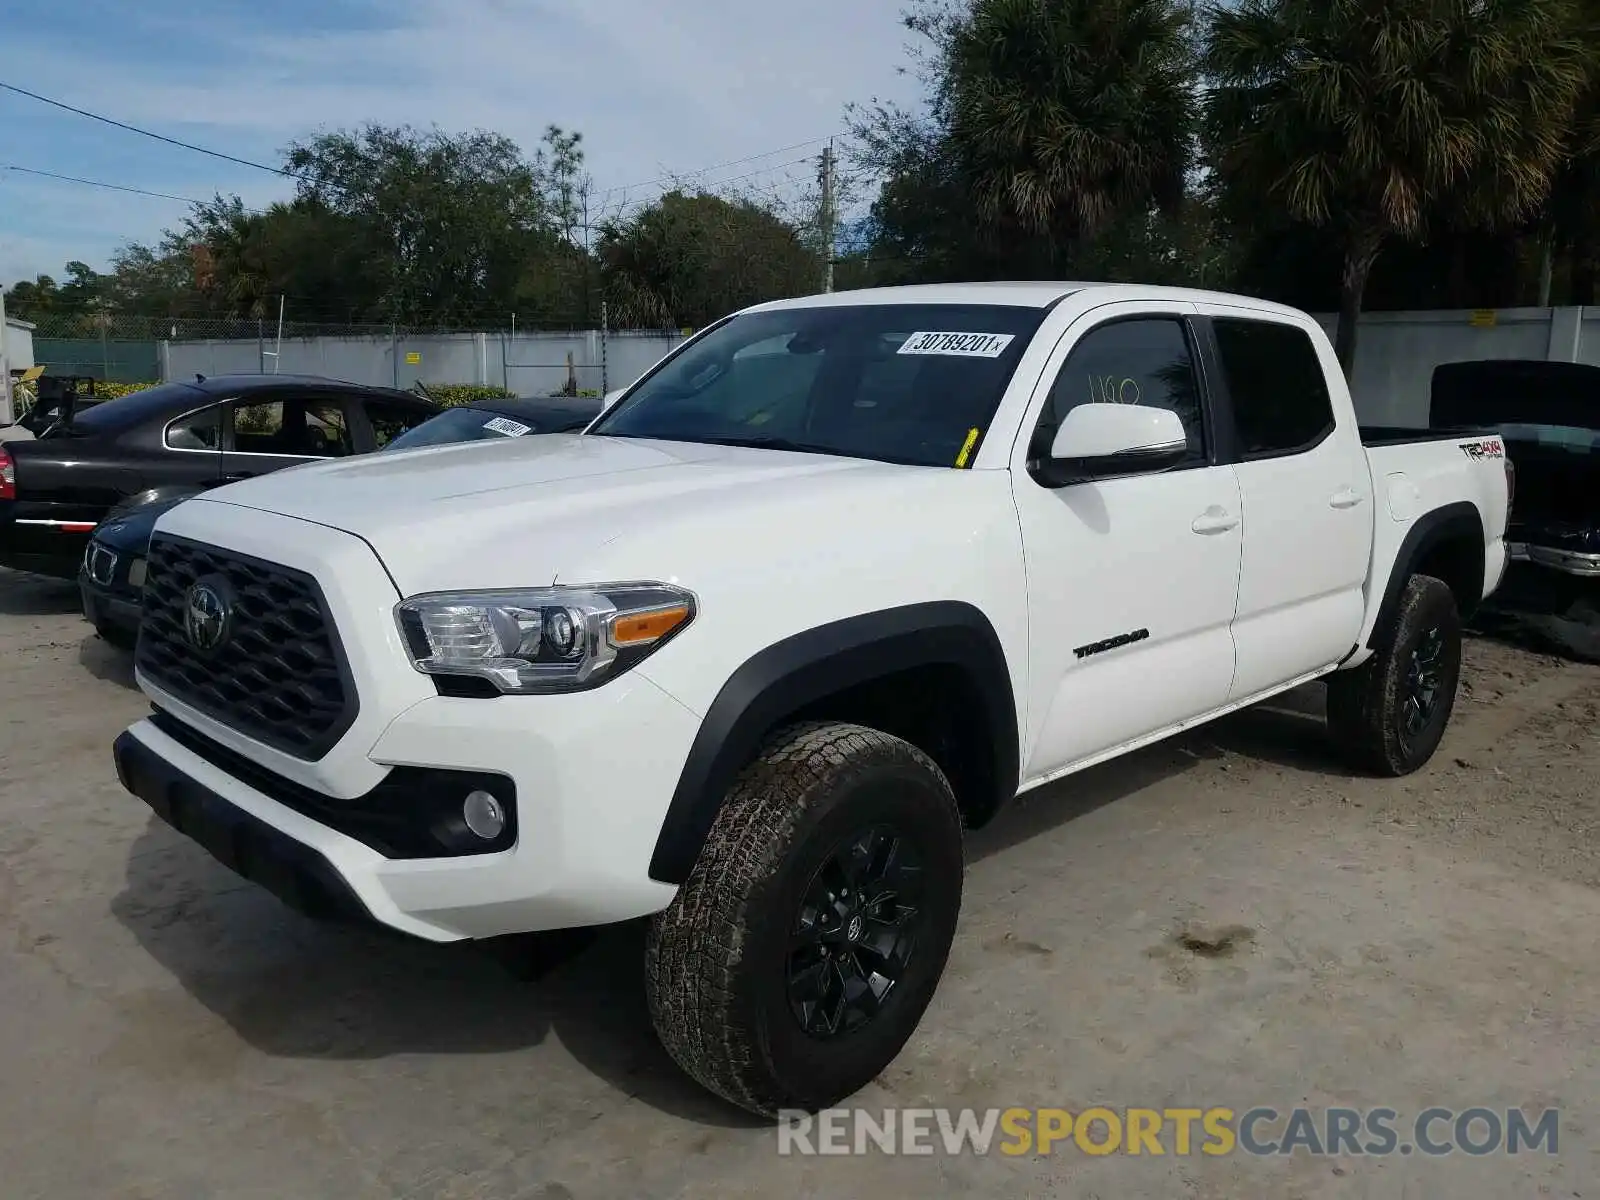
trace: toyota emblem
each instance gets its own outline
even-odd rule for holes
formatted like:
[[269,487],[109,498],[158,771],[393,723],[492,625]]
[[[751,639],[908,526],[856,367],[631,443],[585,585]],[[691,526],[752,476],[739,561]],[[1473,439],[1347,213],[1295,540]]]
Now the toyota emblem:
[[189,643],[202,654],[212,654],[225,643],[229,630],[232,606],[225,584],[220,580],[202,579],[190,586],[185,595],[185,630]]

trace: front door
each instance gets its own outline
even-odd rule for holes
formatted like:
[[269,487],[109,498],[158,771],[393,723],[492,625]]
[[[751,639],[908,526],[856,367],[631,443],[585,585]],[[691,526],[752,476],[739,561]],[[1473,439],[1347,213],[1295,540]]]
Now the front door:
[[[1087,315],[1065,334],[1042,378],[1049,395],[1030,409],[1031,442],[1020,449],[1012,471],[1027,565],[1030,636],[1030,737],[1024,777],[1029,784],[1221,706],[1226,702],[1235,665],[1231,630],[1241,558],[1240,497],[1233,468],[1218,461],[1187,303],[1106,306]],[[1049,489],[1025,470],[1026,458],[1043,455],[1065,413],[1078,403],[1108,401],[1171,408],[1182,417],[1191,444],[1187,462],[1171,470]]]

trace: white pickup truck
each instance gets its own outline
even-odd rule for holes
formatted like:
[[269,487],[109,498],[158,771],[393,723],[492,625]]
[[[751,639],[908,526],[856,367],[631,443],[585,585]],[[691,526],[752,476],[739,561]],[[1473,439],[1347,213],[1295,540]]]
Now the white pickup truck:
[[440,942],[650,918],[646,988],[660,1039],[694,1079],[754,1112],[826,1106],[856,1091],[896,1056],[919,1022],[944,969],[962,897],[963,830],[991,820],[1016,795],[1325,675],[1332,737],[1365,769],[1398,776],[1428,762],[1450,716],[1459,673],[1461,619],[1503,576],[1509,481],[1501,439],[1473,432],[1361,431],[1328,338],[1307,314],[1243,297],[1133,286],[1031,283],[888,289],[772,303],[737,313],[689,339],[580,433],[431,448],[298,468],[205,493],[162,517],[150,553],[136,675],[156,710],[116,741],[119,778],[162,817],[240,873],[312,912],[352,915]]

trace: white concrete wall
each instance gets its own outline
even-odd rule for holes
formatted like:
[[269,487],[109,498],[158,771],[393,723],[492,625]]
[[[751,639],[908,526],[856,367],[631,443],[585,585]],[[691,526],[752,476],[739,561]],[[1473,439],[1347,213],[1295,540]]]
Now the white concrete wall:
[[[326,337],[284,340],[275,358],[278,374],[311,374],[358,383],[409,388],[413,383],[494,385],[528,396],[560,391],[568,381],[568,355],[579,389],[601,390],[603,380],[609,390],[630,384],[683,339],[679,334],[578,332],[562,334],[538,333],[499,334],[485,333],[388,337]],[[274,341],[213,339],[162,343],[162,373],[165,380],[238,373],[274,372]]]
[[[1428,311],[1365,314],[1360,322],[1351,388],[1359,418],[1366,424],[1427,425],[1432,370],[1444,362],[1495,358],[1527,358],[1600,363],[1600,311],[1574,308],[1521,308],[1477,311]],[[1334,315],[1316,314],[1331,338],[1337,321]]]
[[33,327],[30,323],[9,319],[6,323],[5,338],[5,350],[9,369],[13,371],[22,371],[32,368],[35,364],[33,341]]

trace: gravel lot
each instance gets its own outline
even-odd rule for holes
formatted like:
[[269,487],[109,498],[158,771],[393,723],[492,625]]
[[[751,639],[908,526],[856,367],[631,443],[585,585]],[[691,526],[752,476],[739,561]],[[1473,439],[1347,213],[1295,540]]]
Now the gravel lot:
[[[76,615],[73,589],[0,571],[0,1149],[5,1197],[689,1197],[906,1195],[946,1190],[984,1196],[1249,1197],[1600,1196],[1600,785],[1600,670],[1474,640],[1457,720],[1432,768],[1400,783],[1349,777],[1324,747],[1317,688],[1042,791],[973,841],[963,923],[946,980],[914,1043],[858,1104],[882,1106],[1389,1106],[1409,1118],[1430,1105],[1562,1108],[1560,1154],[1486,1158],[1088,1157],[1066,1145],[1051,1156],[778,1158],[776,1134],[703,1095],[676,1074],[650,1035],[640,993],[640,930],[616,929],[540,982],[520,981],[476,947],[431,947],[305,922],[159,824],[116,784],[108,753],[114,735],[145,710],[124,657],[96,640]],[[1195,954],[1181,939],[1233,931],[1217,954]]]

